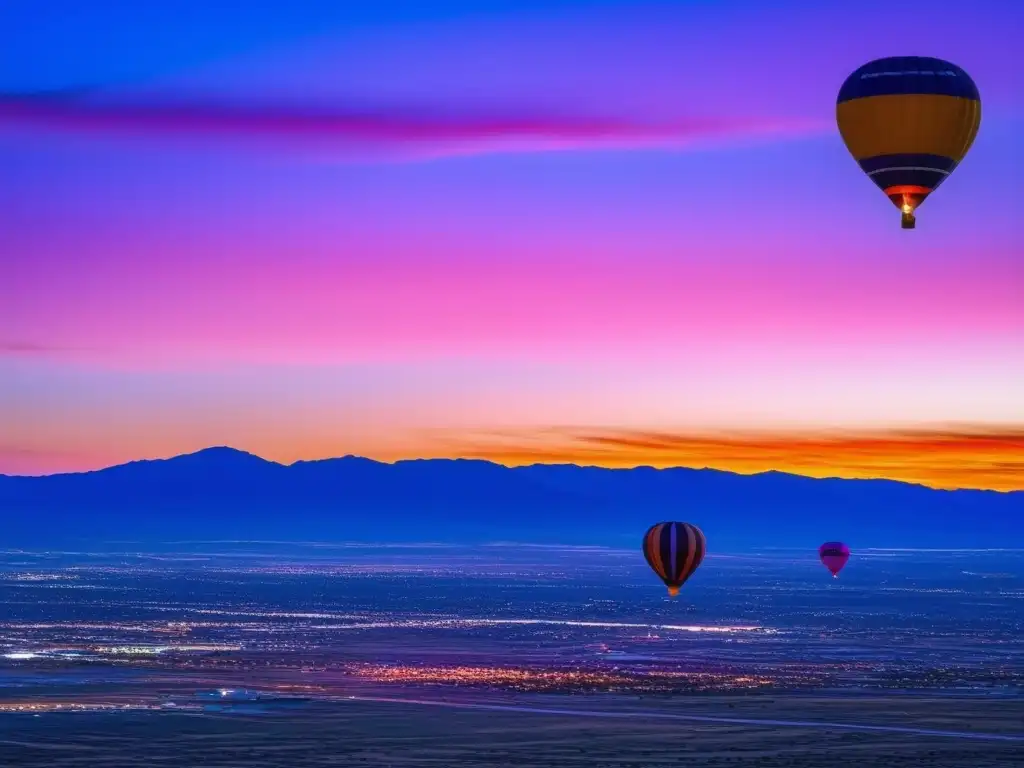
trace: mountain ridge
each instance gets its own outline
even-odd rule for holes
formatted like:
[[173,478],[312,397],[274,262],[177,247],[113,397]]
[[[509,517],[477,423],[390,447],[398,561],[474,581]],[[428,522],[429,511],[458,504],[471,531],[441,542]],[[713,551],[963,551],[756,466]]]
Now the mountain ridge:
[[633,546],[649,525],[663,519],[684,519],[698,524],[712,541],[737,549],[782,545],[816,546],[822,539],[839,538],[855,546],[999,546],[1024,534],[1024,493],[974,489],[946,490],[892,480],[814,478],[775,471],[746,475],[716,469],[635,467],[625,468],[543,464],[509,467],[480,459],[413,459],[387,463],[353,455],[283,464],[229,447],[219,446],[163,459],[144,459],[86,472],[33,476],[0,475],[0,530],[8,546],[59,546],[129,537],[151,542],[218,536],[249,539],[316,540],[438,540],[467,544],[497,539],[594,545]]
[[941,493],[960,493],[964,492],[1006,495],[1024,495],[1024,490],[1005,491],[994,489],[972,488],[938,488],[921,483],[887,478],[848,478],[837,475],[833,476],[819,477],[772,469],[759,472],[744,473],[710,467],[694,467],[680,466],[658,467],[650,465],[639,465],[624,467],[608,467],[594,464],[556,463],[537,462],[532,464],[505,465],[491,460],[466,457],[447,458],[439,457],[400,459],[390,462],[352,454],[314,459],[300,459],[287,463],[265,458],[249,451],[228,446],[211,446],[186,453],[165,457],[135,459],[117,464],[86,470],[59,472],[43,475],[16,475],[0,473],[0,478],[16,478],[39,479],[96,474],[133,466],[164,463],[215,455],[230,455],[254,459],[263,464],[286,468],[302,465],[322,465],[341,461],[360,462],[385,467],[421,463],[456,463],[489,465],[511,470],[538,467],[564,467],[580,469],[592,469],[611,472],[627,472],[639,470],[658,472],[672,472],[676,471],[717,473],[737,477],[754,477],[779,476],[816,482],[821,481],[841,481],[845,483],[888,484],[915,487]]

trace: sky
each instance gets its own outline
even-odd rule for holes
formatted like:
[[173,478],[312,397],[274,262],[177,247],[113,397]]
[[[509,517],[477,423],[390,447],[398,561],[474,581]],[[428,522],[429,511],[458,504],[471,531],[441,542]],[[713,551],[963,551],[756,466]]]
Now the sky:
[[[950,488],[1024,489],[1024,243],[1021,132],[1024,128],[1024,6],[1013,0],[914,4],[740,0],[640,2],[458,0],[231,4],[194,0],[144,3],[6,0],[0,7],[0,474],[70,472],[227,444],[282,462],[355,453],[381,459],[471,455],[509,463],[562,462],[704,466],[746,472],[774,469],[818,476],[888,477]],[[944,57],[967,69],[981,89],[984,116],[977,142],[950,180],[919,209],[917,230],[901,231],[898,212],[858,169],[835,129],[835,94],[848,73],[875,57],[910,54]]]

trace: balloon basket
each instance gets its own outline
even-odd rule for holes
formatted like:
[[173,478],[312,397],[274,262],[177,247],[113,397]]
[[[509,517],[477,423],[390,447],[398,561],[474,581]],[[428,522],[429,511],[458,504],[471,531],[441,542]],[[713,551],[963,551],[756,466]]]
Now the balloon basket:
[[904,229],[914,229],[916,226],[916,219],[913,213],[902,213],[901,228]]

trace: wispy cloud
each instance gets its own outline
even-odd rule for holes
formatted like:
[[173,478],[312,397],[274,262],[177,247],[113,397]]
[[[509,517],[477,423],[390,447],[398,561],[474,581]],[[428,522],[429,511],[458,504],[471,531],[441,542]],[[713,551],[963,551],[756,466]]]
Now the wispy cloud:
[[451,438],[447,444],[455,455],[493,460],[510,466],[537,463],[570,463],[607,466],[704,467],[747,473],[776,470],[816,477],[880,478],[914,482],[938,488],[973,488],[1008,491],[1024,489],[1024,425],[1015,424],[998,426],[972,425],[865,431],[827,430],[689,433],[590,428],[554,428],[531,431],[488,432]]
[[0,360],[7,358],[67,358],[86,353],[95,353],[99,349],[90,347],[65,346],[58,344],[51,344],[14,340],[0,340]]
[[523,110],[500,110],[437,108],[329,108],[177,99],[97,100],[86,91],[31,95],[0,95],[0,126],[29,126],[78,134],[126,135],[214,140],[268,140],[292,148],[394,154],[416,157],[494,152],[621,148],[683,147],[688,144],[813,133],[828,126],[810,120],[697,116],[665,123]]
[[21,355],[50,354],[48,353],[67,351],[63,348],[49,345],[18,341],[0,341],[0,354]]

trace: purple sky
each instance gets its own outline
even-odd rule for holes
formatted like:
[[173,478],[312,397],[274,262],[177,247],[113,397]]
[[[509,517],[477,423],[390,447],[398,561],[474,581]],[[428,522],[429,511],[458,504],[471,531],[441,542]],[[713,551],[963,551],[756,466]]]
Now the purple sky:
[[[1005,429],[1024,424],[1024,251],[1020,189],[1024,95],[1021,3],[743,2],[381,2],[355,12],[342,3],[265,4],[243,11],[189,0],[146,4],[7,1],[0,12],[0,94],[85,88],[49,99],[0,101],[0,472],[50,472],[228,444],[285,460],[354,452],[387,458],[445,453],[451,437],[499,428],[530,434],[554,425],[672,431],[868,429],[966,424]],[[900,231],[897,211],[857,168],[834,129],[835,94],[848,73],[873,57],[902,54],[936,55],[962,65],[979,84],[985,109],[978,141],[949,182],[921,208],[915,232]],[[801,468],[789,455],[778,468]],[[1018,442],[1009,457],[1024,463]]]

